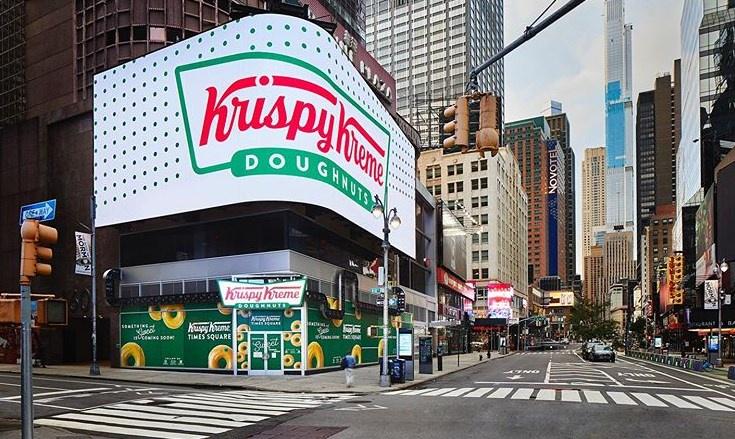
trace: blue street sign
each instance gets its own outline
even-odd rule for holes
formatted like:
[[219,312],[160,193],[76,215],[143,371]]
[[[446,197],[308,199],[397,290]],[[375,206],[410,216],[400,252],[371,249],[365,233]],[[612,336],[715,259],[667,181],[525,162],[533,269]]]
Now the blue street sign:
[[375,288],[371,288],[371,294],[376,295],[382,295],[383,291],[383,287],[377,287]]
[[49,221],[55,219],[56,205],[56,199],[54,199],[23,206],[20,208],[20,218],[19,222],[21,226],[25,219],[33,219],[41,221]]

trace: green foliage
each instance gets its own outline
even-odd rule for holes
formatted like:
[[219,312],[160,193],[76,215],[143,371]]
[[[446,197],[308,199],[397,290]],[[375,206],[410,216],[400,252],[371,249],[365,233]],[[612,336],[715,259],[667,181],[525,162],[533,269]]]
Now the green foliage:
[[609,303],[604,303],[596,304],[586,299],[581,299],[577,304],[571,314],[570,318],[574,335],[585,340],[593,339],[606,340],[610,340],[618,338],[619,334],[619,330],[617,322],[606,318],[606,311],[609,307]]

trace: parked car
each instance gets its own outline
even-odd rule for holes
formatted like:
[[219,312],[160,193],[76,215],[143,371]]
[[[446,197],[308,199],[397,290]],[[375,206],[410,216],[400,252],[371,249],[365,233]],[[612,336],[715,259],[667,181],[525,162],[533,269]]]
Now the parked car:
[[593,346],[589,354],[590,361],[604,361],[615,362],[616,355],[614,351],[611,346],[599,344]]

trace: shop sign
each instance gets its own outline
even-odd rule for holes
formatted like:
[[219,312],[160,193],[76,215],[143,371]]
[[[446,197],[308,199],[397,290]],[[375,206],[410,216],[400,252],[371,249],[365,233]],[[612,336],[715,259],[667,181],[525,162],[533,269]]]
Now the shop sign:
[[275,282],[264,284],[245,282],[219,281],[218,282],[222,304],[226,307],[245,309],[283,309],[291,307],[298,307],[302,304],[306,284],[306,280],[296,280],[298,281]]
[[412,258],[415,253],[415,217],[407,214],[415,209],[415,149],[354,65],[342,53],[330,33],[308,21],[283,15],[264,14],[239,19],[95,75],[94,85],[95,191],[98,200],[97,223],[99,227],[244,202],[283,201],[316,204],[332,210],[377,237],[382,238],[382,225],[373,216],[371,210],[375,195],[404,215],[404,225],[391,234],[391,243]]
[[475,297],[475,290],[460,279],[440,267],[437,267],[437,282],[464,296],[473,301]]

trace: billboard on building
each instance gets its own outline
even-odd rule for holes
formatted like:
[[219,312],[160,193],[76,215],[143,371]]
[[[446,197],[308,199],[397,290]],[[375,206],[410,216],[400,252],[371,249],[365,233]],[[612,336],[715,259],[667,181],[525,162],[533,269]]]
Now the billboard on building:
[[563,182],[560,176],[562,171],[559,161],[559,156],[560,152],[557,141],[553,139],[546,141],[548,156],[548,187],[547,194],[548,214],[547,218],[548,266],[548,275],[558,275],[558,253],[559,249],[558,242],[559,211],[558,202],[558,193],[563,190]]
[[388,208],[397,208],[404,224],[391,234],[391,244],[413,258],[415,251],[414,184],[415,180],[414,149],[383,105],[328,32],[307,21],[283,15],[265,14],[240,19],[96,75],[94,91],[94,175],[98,227],[244,202],[269,201],[303,202],[329,208],[381,239],[383,223],[370,213],[375,194],[385,201]]
[[441,259],[440,263],[454,273],[465,279],[469,277],[467,271],[467,261],[466,257],[467,249],[467,235],[463,225],[446,205],[442,202],[441,207],[442,218],[441,221],[441,233],[442,237],[441,244]]
[[714,236],[715,220],[714,215],[715,211],[714,206],[714,185],[706,193],[703,201],[697,210],[696,219],[696,258],[697,256],[696,271],[697,285],[701,284],[713,271],[715,260],[715,245]]
[[575,306],[575,297],[573,291],[549,291],[549,307],[571,307]]
[[487,300],[488,310],[487,314],[488,318],[497,318],[510,319],[512,316],[512,311],[513,289],[512,285],[499,282],[491,282],[487,284]]

